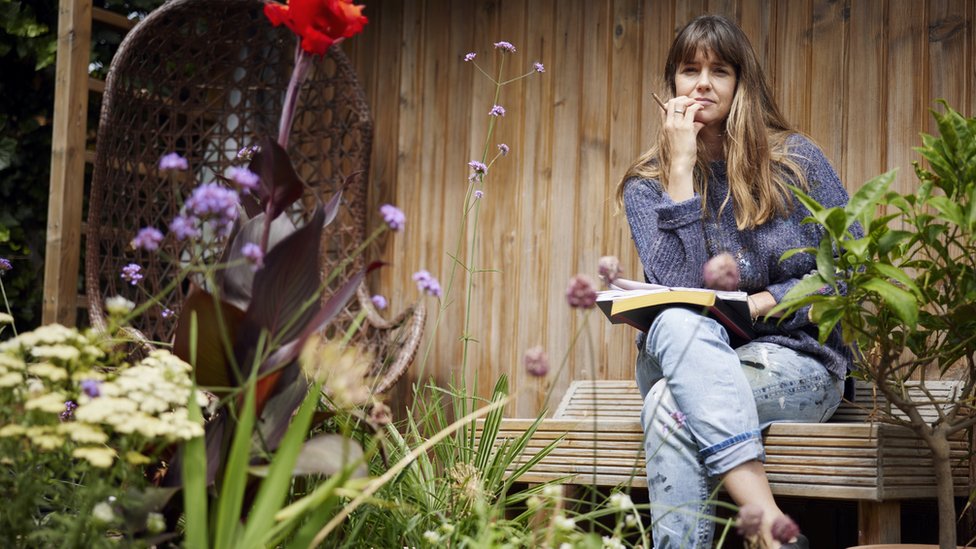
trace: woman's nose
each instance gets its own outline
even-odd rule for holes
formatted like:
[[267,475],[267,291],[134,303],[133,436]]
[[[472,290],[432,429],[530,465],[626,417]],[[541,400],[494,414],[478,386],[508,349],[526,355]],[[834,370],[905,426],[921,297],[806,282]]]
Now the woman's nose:
[[711,86],[710,81],[710,76],[708,71],[703,71],[699,74],[699,78],[696,84],[696,89],[710,89]]

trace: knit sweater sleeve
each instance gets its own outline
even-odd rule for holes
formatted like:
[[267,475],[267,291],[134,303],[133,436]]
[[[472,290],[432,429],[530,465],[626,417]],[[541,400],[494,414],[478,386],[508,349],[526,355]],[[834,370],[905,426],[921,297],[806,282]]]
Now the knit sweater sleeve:
[[[844,206],[848,200],[848,194],[834,169],[819,147],[802,136],[794,136],[791,140],[791,153],[805,173],[809,187],[808,194],[820,204],[826,207]],[[803,219],[811,215],[808,209],[796,200],[794,212],[790,215],[799,238],[794,247],[806,247],[817,248],[825,231],[819,224],[813,223],[802,224]],[[787,278],[772,282],[767,288],[778,303],[808,272],[799,272],[795,270]],[[808,307],[805,307],[790,318],[785,320],[781,326],[786,329],[794,329],[809,324]],[[858,224],[851,228],[855,237],[859,238],[864,235]],[[830,288],[825,288],[822,292],[828,292]]]
[[633,239],[648,281],[669,286],[702,287],[702,268],[707,258],[702,226],[701,198],[697,195],[688,200],[675,204],[656,180],[632,179],[626,183],[624,193],[624,206]]

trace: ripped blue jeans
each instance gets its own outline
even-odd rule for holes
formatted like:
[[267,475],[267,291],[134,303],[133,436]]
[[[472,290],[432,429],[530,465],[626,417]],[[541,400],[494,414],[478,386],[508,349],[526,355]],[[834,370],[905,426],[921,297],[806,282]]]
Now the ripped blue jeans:
[[674,307],[663,312],[653,322],[637,359],[636,378],[644,402],[641,417],[644,432],[655,549],[712,547],[714,506],[708,503],[721,476],[741,463],[765,459],[760,430],[777,421],[819,422],[828,420],[841,401],[844,385],[813,358],[773,343],[753,342],[732,350],[726,331],[718,322],[689,310]]

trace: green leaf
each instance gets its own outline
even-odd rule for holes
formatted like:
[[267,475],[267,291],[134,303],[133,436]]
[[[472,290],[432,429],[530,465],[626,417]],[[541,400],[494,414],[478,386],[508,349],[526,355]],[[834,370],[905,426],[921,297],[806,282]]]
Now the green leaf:
[[838,307],[834,300],[817,302],[811,305],[810,314],[811,321],[817,325],[818,329],[818,338],[821,343],[825,342],[836,325],[842,320],[844,313],[843,307]]
[[1,171],[11,166],[15,156],[17,141],[14,139],[7,137],[3,137],[0,141],[0,171]]
[[902,270],[889,264],[878,262],[869,264],[869,269],[874,271],[884,277],[895,280],[907,288],[913,294],[920,297],[921,293],[914,281]]
[[934,196],[929,198],[928,203],[940,213],[942,218],[958,226],[965,226],[964,218],[959,204],[945,196]]
[[213,549],[229,549],[239,541],[239,526],[247,479],[253,427],[255,422],[255,377],[253,374],[244,386],[245,398],[243,408],[237,418],[237,425],[233,436],[219,495]]
[[794,256],[801,253],[806,253],[811,255],[815,255],[817,253],[817,249],[812,247],[805,247],[801,248],[795,248],[788,250],[781,255],[779,262],[781,263]]
[[[186,519],[185,530],[185,542],[187,547],[208,547],[208,533],[207,456],[205,437],[201,436],[189,440],[182,447],[182,466],[184,507]],[[187,408],[189,420],[202,424],[203,420],[202,413],[196,401],[197,385],[196,380],[188,398]],[[191,313],[191,333],[196,334],[196,315]],[[191,345],[191,357],[195,356],[195,345]],[[195,364],[191,358],[190,365]]]
[[857,261],[850,263],[855,263],[859,264],[864,262],[867,256],[868,248],[872,243],[872,239],[868,237],[864,237],[856,240],[849,240],[844,242],[845,252],[852,254]]
[[874,278],[870,278],[862,284],[864,288],[879,295],[884,302],[906,326],[910,330],[914,330],[917,324],[918,316],[918,302],[912,294],[903,289],[896,286],[885,280]]
[[264,535],[268,533],[274,522],[274,515],[281,509],[291,484],[292,470],[294,469],[320,395],[320,387],[317,383],[307,394],[285,435],[273,458],[267,477],[263,479],[254,503],[249,511],[247,522],[242,539],[245,548],[261,547]]
[[817,270],[821,278],[831,286],[836,289],[835,275],[834,256],[831,240],[827,238],[822,238],[816,257]]
[[792,312],[808,303],[811,295],[817,294],[829,285],[820,275],[817,271],[804,277],[798,282],[785,294],[783,298],[768,314],[773,315],[788,311]]
[[[853,222],[862,218],[862,215],[869,217],[873,216],[873,211],[881,198],[887,191],[896,176],[897,168],[875,177],[866,182],[851,196],[845,209],[847,216],[847,226],[849,227]],[[864,230],[868,230],[866,226]]]
[[838,241],[842,240],[849,226],[848,218],[844,210],[840,208],[831,208],[827,213],[826,217],[822,223],[833,240]]

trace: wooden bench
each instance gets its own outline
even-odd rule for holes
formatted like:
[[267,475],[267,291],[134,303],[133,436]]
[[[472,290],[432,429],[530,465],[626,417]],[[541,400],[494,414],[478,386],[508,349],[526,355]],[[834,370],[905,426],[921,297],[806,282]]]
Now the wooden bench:
[[[859,382],[856,388],[855,404],[844,402],[830,421],[822,424],[796,423],[778,423],[771,426],[764,435],[767,459],[765,466],[773,493],[777,495],[858,501],[859,543],[900,543],[900,500],[935,497],[935,482],[930,454],[924,443],[907,428],[870,420],[876,400],[871,385]],[[577,381],[572,383],[552,417],[543,419],[517,466],[530,458],[553,439],[562,438],[558,446],[519,480],[530,484],[560,480],[569,485],[647,487],[642,431],[640,416],[642,402],[634,381]],[[962,433],[952,441],[953,469],[957,496],[969,495],[968,438]],[[535,420],[526,419],[503,419],[498,440],[510,439],[524,432]],[[947,396],[955,384],[951,382],[926,382],[930,392]],[[932,418],[936,411],[931,407],[922,414]]]

